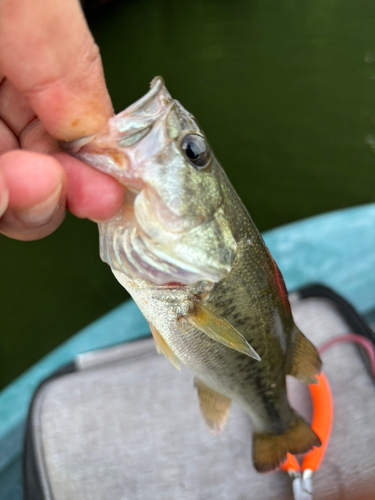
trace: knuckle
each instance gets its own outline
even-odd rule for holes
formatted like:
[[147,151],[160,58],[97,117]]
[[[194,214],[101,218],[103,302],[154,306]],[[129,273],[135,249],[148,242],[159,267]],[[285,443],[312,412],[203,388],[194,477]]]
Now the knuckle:
[[7,210],[4,215],[0,220],[0,234],[19,241],[32,241],[41,239],[53,233],[62,223],[65,217],[65,207],[62,203],[62,205],[53,217],[46,224],[38,226],[28,225],[19,220],[16,213],[12,210]]

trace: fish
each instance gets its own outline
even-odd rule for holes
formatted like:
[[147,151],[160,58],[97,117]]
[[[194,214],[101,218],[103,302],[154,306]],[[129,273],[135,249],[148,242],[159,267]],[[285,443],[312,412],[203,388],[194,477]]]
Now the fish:
[[287,292],[282,275],[251,218],[214,154],[197,120],[176,100],[171,97],[161,77],[155,77],[147,94],[110,120],[100,133],[64,144],[64,149],[99,170],[112,176],[127,187],[123,208],[112,218],[99,224],[100,253],[103,261],[109,264],[116,278],[128,291],[149,323],[158,351],[166,356],[178,370],[183,365],[193,373],[201,412],[208,427],[215,433],[221,433],[227,421],[231,402],[236,402],[250,417],[252,424],[252,452],[254,468],[260,473],[277,469],[289,453],[301,454],[320,444],[320,440],[307,422],[291,408],[287,398],[286,375],[290,375],[307,384],[317,383],[316,375],[321,371],[321,361],[317,350],[294,323]]

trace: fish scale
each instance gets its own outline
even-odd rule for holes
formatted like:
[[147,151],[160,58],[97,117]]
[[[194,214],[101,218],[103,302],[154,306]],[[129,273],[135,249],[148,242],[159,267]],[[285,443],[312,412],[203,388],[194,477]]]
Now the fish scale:
[[162,79],[158,77],[152,81],[150,91],[141,99],[110,120],[99,134],[63,145],[67,151],[112,176],[132,190],[132,196],[126,196],[123,209],[112,219],[99,223],[101,258],[111,266],[117,279],[130,293],[149,323],[159,352],[164,353],[177,368],[182,362],[194,375],[202,416],[212,431],[221,432],[228,417],[231,400],[235,401],[249,414],[253,427],[253,464],[259,472],[276,469],[288,453],[302,453],[321,442],[309,425],[289,407],[286,391],[286,375],[290,374],[307,383],[314,383],[322,365],[316,350],[294,324],[282,276],[248,213],[211,150],[202,130],[192,115],[170,96]]

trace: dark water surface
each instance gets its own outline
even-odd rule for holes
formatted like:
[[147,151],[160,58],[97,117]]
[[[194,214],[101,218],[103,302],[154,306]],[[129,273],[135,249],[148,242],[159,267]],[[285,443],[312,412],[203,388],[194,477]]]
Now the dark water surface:
[[[262,1],[242,0],[220,1],[192,0],[188,2],[153,0],[116,2],[90,17],[89,22],[102,53],[107,82],[117,112],[147,92],[149,81],[156,75],[161,74],[173,96],[198,118],[222,164],[260,229],[264,230],[318,213],[373,201],[375,197],[375,157],[368,142],[375,142],[375,2],[360,0],[320,0],[301,2],[297,0]],[[68,216],[61,228],[53,235],[43,241],[27,243],[16,242],[0,236],[1,333],[0,338],[0,388],[72,334],[125,299],[126,293],[113,277],[108,267],[99,260],[96,224]]]

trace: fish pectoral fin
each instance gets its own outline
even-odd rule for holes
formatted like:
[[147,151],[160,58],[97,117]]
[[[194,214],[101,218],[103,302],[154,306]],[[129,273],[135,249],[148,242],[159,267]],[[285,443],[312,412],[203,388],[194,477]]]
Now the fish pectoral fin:
[[319,355],[314,345],[297,329],[294,348],[289,369],[287,374],[288,374],[307,384],[317,384],[316,376],[321,372],[322,363]]
[[194,379],[194,384],[197,389],[200,407],[201,412],[205,422],[212,432],[218,434],[223,430],[228,418],[231,400],[212,389],[207,386],[197,378]]
[[260,357],[247,341],[243,335],[239,331],[223,318],[210,310],[198,301],[194,305],[194,311],[190,314],[184,317],[189,323],[199,330],[207,335],[213,340],[218,342],[230,348],[245,354],[259,361],[262,361]]
[[285,459],[288,453],[295,454],[299,454],[307,452],[314,446],[320,447],[321,443],[320,439],[307,423],[298,415],[294,413],[294,417],[289,425],[282,434],[270,433],[253,433],[253,462],[255,469],[259,472],[268,472],[278,468]]
[[156,328],[149,322],[149,326],[155,342],[156,349],[159,354],[163,354],[170,360],[174,367],[180,371],[181,370],[179,361],[177,357],[173,351],[164,339]]

